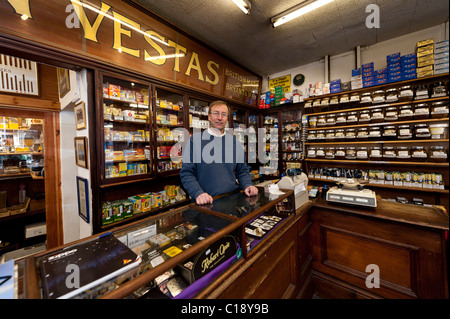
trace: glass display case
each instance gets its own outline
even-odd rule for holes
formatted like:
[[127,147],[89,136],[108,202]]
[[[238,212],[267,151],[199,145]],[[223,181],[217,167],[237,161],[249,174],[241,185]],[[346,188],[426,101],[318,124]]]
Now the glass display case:
[[278,113],[270,114],[264,115],[263,120],[262,126],[265,131],[265,138],[259,140],[265,140],[265,148],[264,165],[260,165],[260,175],[275,176],[279,176],[279,141],[280,139],[279,134],[279,130]]
[[116,178],[136,176],[144,176],[152,173],[149,120],[149,87],[150,86],[103,76],[103,110],[104,152],[104,180],[112,180]]
[[193,129],[201,130],[209,128],[208,114],[209,110],[209,102],[207,101],[194,98],[190,97],[189,100],[189,127],[191,134]]
[[281,112],[282,126],[282,138],[283,162],[282,169],[284,173],[287,169],[296,168],[301,168],[301,161],[304,157],[303,152],[303,141],[302,139],[304,130],[302,128],[302,115],[301,110],[294,110],[290,111],[285,111]]

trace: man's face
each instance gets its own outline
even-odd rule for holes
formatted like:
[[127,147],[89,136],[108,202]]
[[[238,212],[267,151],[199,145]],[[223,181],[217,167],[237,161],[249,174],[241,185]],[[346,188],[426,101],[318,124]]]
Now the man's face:
[[215,105],[211,110],[210,114],[208,115],[208,119],[212,128],[216,128],[217,129],[222,133],[223,133],[228,120],[228,110],[227,106],[223,104],[218,104],[220,105]]

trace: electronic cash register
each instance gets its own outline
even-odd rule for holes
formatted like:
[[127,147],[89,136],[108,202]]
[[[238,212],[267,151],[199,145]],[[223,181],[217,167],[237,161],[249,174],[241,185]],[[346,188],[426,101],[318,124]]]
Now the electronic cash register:
[[285,189],[294,190],[295,200],[295,204],[296,210],[303,205],[309,200],[307,188],[308,184],[308,179],[305,173],[303,173],[301,169],[289,169],[285,172],[287,176],[283,176],[281,180],[277,184],[280,189]]
[[360,206],[373,207],[377,207],[376,193],[372,191],[363,187],[369,181],[347,178],[336,182],[337,186],[331,187],[326,194],[326,200],[330,202],[346,204],[351,204]]

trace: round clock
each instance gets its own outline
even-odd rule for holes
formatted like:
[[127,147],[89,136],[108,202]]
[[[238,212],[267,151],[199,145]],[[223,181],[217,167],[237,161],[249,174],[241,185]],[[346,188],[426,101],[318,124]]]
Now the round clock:
[[293,81],[294,85],[299,86],[303,84],[305,79],[305,76],[302,74],[298,74],[294,77]]

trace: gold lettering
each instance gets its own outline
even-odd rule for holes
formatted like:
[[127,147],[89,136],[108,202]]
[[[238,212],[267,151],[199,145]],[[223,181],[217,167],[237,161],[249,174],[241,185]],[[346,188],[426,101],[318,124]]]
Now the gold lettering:
[[122,28],[122,22],[123,22],[137,29],[140,29],[140,24],[137,23],[123,16],[116,12],[113,12],[114,19],[114,41],[113,48],[119,50],[119,49],[123,52],[131,55],[136,57],[140,57],[140,49],[132,49],[122,46],[122,34],[123,34],[131,38],[131,30],[126,30]]
[[[198,79],[202,81],[204,81],[204,77],[203,76],[201,67],[198,55],[196,52],[192,52],[192,55],[187,69],[185,73],[185,75],[190,76],[190,73],[192,69],[197,70],[198,74]],[[195,61],[195,65],[194,63]]]
[[[163,49],[154,41],[148,36],[144,36],[145,40],[159,53],[159,56],[164,56],[166,55]],[[166,62],[166,58],[154,59],[150,60],[148,59],[152,56],[144,49],[144,59],[153,63],[157,65],[162,65]],[[156,37],[165,42],[165,37],[162,36],[155,32],[151,30],[147,30],[149,31],[145,31],[145,33],[151,36]]]
[[218,72],[212,68],[215,66],[218,70],[219,68],[219,64],[214,62],[214,61],[209,60],[211,61],[208,61],[207,66],[208,69],[214,76],[213,80],[210,79],[208,75],[206,75],[206,82],[207,82],[213,85],[217,85],[219,81],[219,79]]
[[22,15],[26,15],[27,17],[32,18],[29,0],[7,0],[7,1],[13,8],[14,12],[22,16]]
[[186,48],[176,43],[171,40],[169,40],[168,43],[169,43],[169,47],[174,47],[175,49],[175,54],[176,54],[174,62],[174,66],[173,70],[177,72],[180,72],[179,63],[179,58],[182,52],[186,54],[187,50]]
[[84,33],[84,37],[89,40],[96,42],[98,42],[97,38],[97,34],[99,27],[102,22],[104,18],[104,14],[108,12],[111,7],[107,4],[102,2],[101,5],[101,9],[100,9],[103,14],[99,14],[96,18],[93,24],[91,25],[84,10],[78,1],[71,1],[74,9],[78,17],[83,28]]

